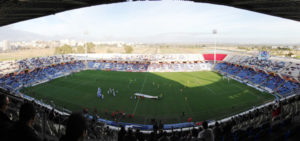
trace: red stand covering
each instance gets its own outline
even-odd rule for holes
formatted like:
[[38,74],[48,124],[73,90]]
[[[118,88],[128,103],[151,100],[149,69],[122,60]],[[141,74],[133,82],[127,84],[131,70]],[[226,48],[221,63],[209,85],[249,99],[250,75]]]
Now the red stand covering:
[[[203,54],[204,59],[207,61],[214,61],[214,54]],[[228,54],[216,54],[216,61],[222,61],[227,55]]]

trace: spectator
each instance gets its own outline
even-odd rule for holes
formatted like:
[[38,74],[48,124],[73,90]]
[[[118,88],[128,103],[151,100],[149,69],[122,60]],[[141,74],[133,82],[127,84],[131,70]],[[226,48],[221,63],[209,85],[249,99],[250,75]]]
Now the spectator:
[[83,141],[86,136],[87,124],[86,120],[83,115],[82,113],[72,113],[69,118],[67,122],[66,129],[66,134],[60,138],[60,141]]
[[157,139],[156,140],[157,136],[156,138],[156,132],[151,132],[150,134],[149,141],[156,141]]
[[13,125],[9,131],[9,135],[8,137],[10,141],[18,141],[22,140],[34,141],[41,141],[41,139],[36,132],[32,127],[36,117],[36,110],[32,103],[26,103],[22,105],[19,112],[19,120]]
[[125,136],[126,132],[124,127],[122,125],[121,129],[118,134],[118,141],[124,141],[125,140]]
[[153,126],[153,130],[156,134],[157,133],[158,127],[157,122],[155,120]]
[[213,128],[214,138],[216,141],[218,141],[222,140],[222,131],[219,123],[217,121],[215,124],[215,127]]
[[165,131],[161,134],[163,135],[157,140],[162,141],[168,141],[170,139],[167,137],[167,133]]
[[132,130],[133,129],[129,128],[127,134],[125,136],[125,141],[135,141],[136,139],[132,132]]
[[8,97],[4,95],[0,95],[0,137],[2,137],[6,134],[4,132],[11,126],[12,122],[5,113],[8,108],[9,103],[9,99]]
[[141,133],[139,128],[138,130],[137,128],[136,133],[135,135],[138,141],[144,141],[145,139],[144,138],[144,134]]
[[56,116],[54,108],[53,107],[48,116],[48,118],[51,122],[52,121],[56,118]]
[[159,130],[163,130],[164,126],[163,122],[160,120],[159,123],[158,128]]
[[204,121],[202,124],[204,131],[203,129],[200,133],[199,131],[198,138],[205,141],[214,141],[214,137],[213,133],[211,129],[208,129],[208,125],[207,121]]

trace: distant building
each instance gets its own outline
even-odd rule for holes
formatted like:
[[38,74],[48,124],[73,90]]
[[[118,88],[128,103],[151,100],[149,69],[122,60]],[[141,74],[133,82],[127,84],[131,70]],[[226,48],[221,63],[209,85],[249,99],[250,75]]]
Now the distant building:
[[11,49],[10,42],[7,40],[2,40],[4,41],[0,42],[0,47],[2,51],[6,51]]
[[64,40],[60,40],[60,45],[63,46],[64,45],[77,46],[77,41],[76,40],[72,40],[66,39]]

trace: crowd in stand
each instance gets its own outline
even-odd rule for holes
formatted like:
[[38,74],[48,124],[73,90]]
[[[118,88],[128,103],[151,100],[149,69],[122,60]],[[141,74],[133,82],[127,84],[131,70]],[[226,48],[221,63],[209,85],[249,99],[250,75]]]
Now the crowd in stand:
[[[32,102],[27,101],[23,103],[17,100],[9,98],[6,94],[1,94],[0,97],[0,110],[1,108],[0,115],[0,132],[1,140],[7,141],[28,140],[37,141],[41,140],[40,136],[37,133],[37,131],[41,131],[41,124],[39,124],[39,122],[41,118],[40,112],[43,108],[39,107]],[[21,105],[20,108],[17,106]]]
[[[62,56],[38,57],[39,58],[24,59],[17,62],[19,69],[13,72],[0,76],[0,87],[13,91],[19,88],[30,86],[35,83],[56,78],[72,72],[82,70],[86,68],[84,61],[80,61],[76,60],[76,57],[68,56],[60,55]],[[152,64],[142,63],[128,63],[102,62],[88,61],[88,68],[91,69],[107,70],[116,71],[125,71],[142,72],[153,71],[168,72],[189,71],[193,71],[210,70],[212,64],[200,62],[194,63],[156,63]]]
[[19,65],[19,70],[30,69],[30,70],[38,68],[46,67],[54,64],[58,64],[68,62],[74,61],[74,57],[66,55],[60,55],[56,56],[40,57],[35,58],[31,58],[20,60],[18,61]]
[[184,72],[197,71],[210,70],[211,68],[211,64],[202,62],[192,63],[153,63],[149,64],[145,63],[126,63],[106,62],[101,62],[91,61],[88,63],[88,67],[91,69],[105,70],[120,71],[139,72]]
[[259,59],[258,57],[250,56],[243,56],[231,55],[233,56],[229,56],[223,60],[226,62],[232,64],[250,67],[261,70],[274,73],[293,78],[294,79],[300,81],[300,61],[297,60],[292,62],[292,61],[283,60],[273,59]]
[[65,73],[69,73],[71,72],[80,70],[84,68],[84,66],[83,62],[79,61],[77,62],[69,62],[61,64],[57,64],[41,68],[37,68],[33,70],[23,71],[17,74],[13,73],[10,74],[1,78],[0,79],[0,83],[1,87],[5,88],[11,91],[12,91],[17,88],[29,86],[35,83],[46,80],[49,80],[65,75]]
[[202,54],[97,54],[93,55],[88,55],[90,56],[83,55],[79,55],[73,56],[79,59],[86,59],[86,56],[88,60],[98,60],[117,61],[136,61],[141,62],[146,61],[153,62],[166,61],[170,62],[171,61],[179,61],[177,60],[184,61],[204,61],[204,58]]
[[1,89],[0,100],[0,140],[6,141],[28,140],[32,141],[49,140],[59,140],[58,138],[63,141],[71,141],[85,138],[91,140],[115,140],[117,137],[115,132],[114,132],[103,124],[87,118],[84,114],[80,112],[76,112],[68,116],[61,115],[53,109],[48,109],[37,104],[33,101],[29,101],[24,99],[19,99],[13,95],[9,95],[7,91]]
[[15,62],[17,61],[0,61],[0,77],[6,76],[5,75],[5,74],[13,72],[18,70],[19,66],[18,68],[18,63]]
[[[19,70],[15,72],[0,76],[0,85],[5,88],[11,91],[23,86],[29,86],[36,82],[48,79],[52,79],[74,71],[79,71],[85,68],[102,70],[140,72],[172,72],[195,71],[210,70],[212,64],[203,62],[172,62],[174,63],[167,62],[153,63],[137,62],[133,63],[125,62],[113,62],[89,61],[87,67],[84,62],[85,61],[78,61],[75,56],[67,56],[62,55],[58,56],[42,57],[37,58],[25,59],[18,61],[19,65]],[[260,60],[256,57],[240,57],[240,60],[236,60],[234,57],[230,56],[224,60],[228,63],[220,63],[216,65],[215,69],[221,71],[231,74],[250,81],[254,83],[270,89],[283,95],[287,95],[298,90],[299,84],[293,81],[286,81],[283,79],[279,75],[270,75],[265,72],[271,69],[277,72],[282,71],[286,69],[293,70],[293,74],[300,74],[299,68],[292,66],[287,63],[282,61]],[[171,58],[175,55],[164,55],[157,58]],[[146,58],[150,56],[138,55],[137,58]],[[132,57],[135,55],[124,56],[120,56],[124,58],[128,57]],[[180,54],[174,57],[180,58]]]
[[275,74],[268,74],[264,71],[260,70],[257,70],[243,66],[227,63],[220,63],[216,65],[214,69],[239,78],[244,81],[245,80],[249,82],[251,82],[255,84],[260,85],[260,87],[267,88],[270,90],[283,96],[286,96],[294,94],[299,92],[300,83],[289,80],[285,80],[279,76]]
[[[239,115],[234,117],[227,121],[221,123],[217,122],[209,127],[205,120],[199,128],[196,127],[187,131],[175,131],[167,132],[162,130],[154,131],[149,134],[142,134],[138,129],[134,132],[131,128],[126,131],[122,126],[121,129],[118,133],[118,141],[129,140],[140,140],[138,141],[147,140],[171,141],[188,140],[213,141],[230,140],[243,140],[250,139],[255,140],[263,138],[270,138],[268,140],[273,137],[276,138],[276,135],[279,133],[286,138],[291,134],[291,130],[287,131],[282,131],[283,128],[289,126],[295,117],[299,117],[299,112],[300,100],[298,96],[292,98],[277,102],[261,108],[256,108],[252,111],[248,113]],[[293,130],[294,133],[296,130]]]
[[[299,116],[299,112],[300,100],[298,96],[292,98],[281,101],[276,102],[267,106],[260,108],[256,108],[252,111],[248,113],[239,115],[233,117],[229,120],[221,123],[220,122],[216,122],[209,127],[205,120],[199,128],[196,127],[187,131],[172,131],[167,133],[166,131],[160,130],[158,132],[154,131],[149,135],[141,134],[139,130],[136,130],[135,133],[130,128],[127,132],[122,127],[118,134],[118,141],[129,140],[144,140],[175,141],[187,140],[192,141],[194,140],[199,141],[212,141],[251,140],[255,140],[259,139],[264,140],[271,140],[275,138],[280,138],[284,137],[283,139],[287,138],[291,133],[293,128],[292,127],[287,131],[282,129],[290,126],[294,119]],[[298,128],[292,131],[297,132]]]
[[[144,134],[138,129],[130,129],[126,130],[122,126],[119,131],[115,131],[94,119],[87,119],[80,113],[75,113],[68,117],[64,117],[55,112],[36,104],[32,101],[15,102],[16,100],[9,98],[1,93],[0,102],[0,138],[4,140],[41,140],[46,138],[55,140],[59,137],[62,141],[71,140],[75,140],[87,138],[93,140],[137,140],[141,141],[146,140],[174,141],[181,140],[203,140],[207,141],[214,140],[242,140],[246,138],[252,138],[252,140],[274,134],[277,130],[289,125],[294,119],[299,116],[300,106],[300,100],[298,96],[277,102],[261,108],[257,108],[251,112],[241,115],[236,116],[227,121],[217,122],[209,125],[205,120],[201,125],[187,131],[179,130],[181,131],[174,130],[167,132],[163,130],[155,130],[148,134]],[[54,56],[52,57],[27,59],[20,61],[20,71],[17,73],[11,73],[0,78],[0,86],[8,90],[8,94],[16,88],[29,86],[36,82],[53,79],[74,71],[81,70],[86,67],[83,61],[77,61],[69,56],[62,56],[60,57]],[[248,64],[246,66],[230,63],[218,63],[215,67],[216,70],[232,75],[269,89],[284,96],[299,93],[299,83],[291,80],[286,80],[275,74],[269,74],[262,70],[272,69],[278,72],[283,71],[289,64],[284,62],[261,61],[251,58],[246,61],[240,61],[240,64]],[[106,69],[106,65],[112,70],[122,71],[131,68],[139,71],[150,70],[177,70],[179,71],[192,69],[195,70],[203,69],[199,66],[207,63],[162,64],[158,63],[152,66],[148,64],[104,63],[89,61],[88,66],[91,69]],[[289,132],[284,132],[286,137]],[[295,67],[293,71],[299,71]],[[252,65],[256,68],[248,67]],[[61,128],[57,129],[61,124]]]
[[[163,126],[156,128],[149,134],[144,134],[138,129],[128,128],[126,131],[124,127],[121,127],[119,131],[112,130],[102,124],[90,119],[85,118],[84,114],[75,112],[69,116],[62,126],[65,126],[65,130],[60,134],[56,134],[51,138],[49,130],[44,136],[40,128],[45,125],[42,123],[36,122],[42,117],[40,115],[47,116],[47,121],[55,122],[56,116],[58,115],[52,114],[53,110],[47,111],[37,105],[32,101],[28,101],[17,103],[13,102],[12,99],[5,95],[1,94],[0,97],[0,136],[1,140],[31,140],[35,141],[44,140],[59,140],[63,141],[89,139],[90,140],[95,140],[144,141],[144,140],[151,141],[181,141],[185,140],[194,141],[219,141],[224,140],[224,141],[252,139],[253,140],[278,137],[280,133],[285,139],[292,134],[290,133],[298,131],[291,126],[295,118],[299,117],[300,108],[300,96],[295,96],[281,101],[277,101],[264,107],[256,108],[249,112],[235,116],[226,121],[212,123],[208,127],[208,122],[204,121],[201,125],[185,131],[182,130],[176,131],[172,129],[169,133],[163,130]],[[8,108],[15,108],[18,117],[12,120],[11,116],[8,116]],[[21,105],[20,108],[16,108],[13,104]],[[290,130],[283,130],[288,128]]]

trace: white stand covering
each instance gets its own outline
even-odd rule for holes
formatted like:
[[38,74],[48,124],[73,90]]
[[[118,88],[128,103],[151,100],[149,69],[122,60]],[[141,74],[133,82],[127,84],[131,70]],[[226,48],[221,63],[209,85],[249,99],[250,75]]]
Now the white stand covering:
[[136,96],[140,96],[146,98],[154,99],[158,99],[158,96],[152,96],[144,94],[138,93],[133,94]]

